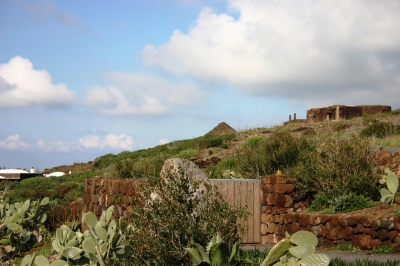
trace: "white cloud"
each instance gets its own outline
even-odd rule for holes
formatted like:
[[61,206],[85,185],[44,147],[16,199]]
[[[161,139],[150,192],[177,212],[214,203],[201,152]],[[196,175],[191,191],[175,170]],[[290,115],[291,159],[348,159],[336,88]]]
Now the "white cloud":
[[104,138],[94,135],[88,135],[81,138],[76,142],[52,141],[47,141],[41,140],[37,141],[37,148],[41,150],[47,151],[70,152],[76,150],[80,150],[94,148],[103,149],[107,147],[115,149],[119,149],[128,150],[132,148],[134,141],[132,137],[125,134],[116,135],[114,134],[107,134]]
[[21,140],[19,135],[17,134],[9,136],[6,139],[2,140],[0,140],[0,148],[8,149],[9,150],[13,150],[23,148],[21,149],[27,148],[29,147],[28,143],[25,142]]
[[73,143],[61,141],[50,141],[46,142],[42,140],[38,140],[37,142],[37,146],[40,150],[49,151],[68,152],[75,150],[79,150],[80,148],[78,144],[77,143]]
[[159,146],[160,145],[166,144],[170,142],[168,139],[162,138],[164,139],[160,139],[158,142]]
[[[228,14],[217,14],[209,8],[204,8],[199,15],[194,26],[186,33],[176,30],[167,42],[159,47],[147,44],[142,53],[145,65],[159,68],[169,73],[192,76],[210,81],[222,81],[233,85],[246,93],[280,96],[292,98],[328,98],[332,100],[349,100],[347,94],[350,90],[354,96],[351,100],[360,102],[365,98],[372,103],[389,102],[395,103],[400,96],[399,84],[400,72],[400,34],[397,34],[400,23],[400,2],[396,0],[380,1],[367,1],[363,0],[343,1],[326,0],[322,1],[271,1],[255,0],[249,1],[229,0],[230,8],[240,13],[237,19]],[[381,91],[378,98],[370,98],[377,90]]]
[[45,70],[35,70],[32,63],[28,60],[19,56],[15,56],[8,63],[0,64],[0,108],[9,108],[33,106],[42,106],[54,108],[61,108],[72,104],[75,99],[75,93],[68,88],[66,84],[53,84],[50,74]]
[[79,139],[79,144],[84,147],[87,148],[97,148],[102,149],[108,146],[112,148],[118,149],[122,149],[127,150],[131,149],[134,143],[134,139],[132,137],[125,134],[116,135],[112,134],[108,134],[105,138],[102,139],[98,136],[93,135],[89,135]]
[[189,106],[198,103],[203,96],[203,93],[198,85],[190,82],[182,81],[173,81],[160,77],[142,74],[121,72],[111,72],[106,75],[107,79],[112,85],[106,87],[96,86],[86,87],[86,103],[92,108],[101,113],[108,114],[151,114],[156,115],[166,113],[175,108]]

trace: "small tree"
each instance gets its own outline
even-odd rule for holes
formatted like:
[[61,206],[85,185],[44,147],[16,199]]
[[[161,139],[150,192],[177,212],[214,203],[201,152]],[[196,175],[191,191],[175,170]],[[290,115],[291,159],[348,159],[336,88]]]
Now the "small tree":
[[218,233],[230,246],[240,239],[239,235],[244,233],[245,228],[242,223],[246,217],[246,210],[238,209],[228,204],[222,197],[218,190],[210,185],[206,185],[207,189],[200,199],[193,196],[201,183],[189,179],[182,171],[179,178],[169,178],[165,180],[158,177],[148,179],[150,183],[142,188],[142,195],[145,200],[144,207],[135,207],[132,211],[132,224],[135,230],[128,238],[132,253],[132,265],[190,265],[190,258],[186,253],[185,248],[192,242],[205,246],[208,240]]

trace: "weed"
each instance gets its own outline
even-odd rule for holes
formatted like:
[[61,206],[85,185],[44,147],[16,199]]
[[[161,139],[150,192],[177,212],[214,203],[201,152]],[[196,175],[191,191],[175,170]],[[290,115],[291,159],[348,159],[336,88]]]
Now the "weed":
[[348,251],[355,251],[360,250],[360,248],[356,246],[352,246],[352,245],[348,243],[344,243],[342,244],[341,244],[331,248],[331,250],[335,250]]
[[383,254],[394,253],[394,245],[390,246],[384,246],[380,244],[380,245],[377,246],[379,247],[375,247],[369,250],[368,249],[368,253],[373,254]]

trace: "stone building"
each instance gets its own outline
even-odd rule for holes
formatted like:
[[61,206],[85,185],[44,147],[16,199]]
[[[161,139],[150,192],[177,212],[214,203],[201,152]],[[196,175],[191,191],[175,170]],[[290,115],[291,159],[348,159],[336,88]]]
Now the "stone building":
[[310,122],[336,121],[358,117],[360,117],[366,114],[371,114],[389,112],[391,111],[391,106],[379,105],[361,105],[357,106],[339,105],[333,105],[331,106],[315,108],[307,110],[307,119],[296,119],[296,113],[293,120],[291,115],[289,115],[289,120],[283,124],[286,125],[289,123]]
[[391,112],[391,107],[382,105],[364,105],[356,106],[336,105],[320,108],[315,108],[307,110],[307,120],[310,122],[334,121],[338,121],[344,119],[349,119],[362,116],[366,114],[371,114],[387,112]]

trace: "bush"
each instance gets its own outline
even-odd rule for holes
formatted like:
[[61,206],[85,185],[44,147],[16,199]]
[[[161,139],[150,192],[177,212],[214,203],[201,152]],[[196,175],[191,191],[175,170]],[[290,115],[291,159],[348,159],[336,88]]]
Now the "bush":
[[345,194],[353,193],[374,199],[375,200],[379,199],[379,192],[377,188],[377,184],[379,176],[376,170],[379,166],[376,154],[376,144],[372,139],[359,136],[355,134],[347,136],[343,136],[339,134],[331,133],[324,137],[319,141],[315,143],[315,148],[303,152],[298,164],[290,169],[290,173],[293,177],[293,181],[296,187],[296,198],[299,199],[308,196],[313,196],[318,192],[324,195],[327,200],[331,200]]
[[115,177],[126,178],[148,178],[151,176],[155,176],[159,174],[164,163],[164,161],[169,158],[163,154],[159,154],[159,155],[147,158],[140,159],[138,160],[134,160],[129,158],[124,160],[115,160],[113,168]]
[[351,192],[349,194],[345,194],[336,198],[332,199],[328,199],[322,195],[324,193],[318,193],[314,200],[308,209],[311,211],[319,211],[324,207],[328,207],[326,213],[331,213],[329,214],[348,212],[362,209],[371,207],[376,205],[371,199]]
[[231,157],[225,157],[227,158],[223,158],[218,164],[214,165],[215,164],[210,164],[205,170],[206,173],[208,173],[208,177],[211,179],[222,179],[223,177],[222,171],[227,170],[231,170],[235,171],[236,167],[236,162],[235,158]]
[[291,136],[289,132],[274,132],[269,138],[257,137],[250,138],[236,154],[236,161],[237,171],[246,177],[254,178],[259,176],[271,174],[275,173],[279,169],[286,169],[296,164],[298,160],[301,151],[309,149],[309,142],[304,138],[295,138]]
[[391,135],[400,133],[400,127],[398,126],[394,126],[392,123],[386,122],[375,121],[362,130],[361,133],[362,136],[371,137],[383,138],[386,137],[391,136]]
[[192,242],[205,246],[214,235],[219,234],[230,245],[239,240],[239,235],[244,229],[241,223],[246,216],[244,210],[233,207],[223,200],[217,189],[209,186],[202,199],[196,199],[192,196],[200,183],[192,181],[182,173],[180,178],[168,178],[168,182],[159,177],[149,178],[149,184],[142,188],[142,196],[146,202],[144,207],[135,207],[132,211],[132,224],[135,230],[128,238],[133,260],[130,265],[190,265],[190,258],[184,249]]
[[195,150],[184,150],[179,152],[179,156],[178,157],[180,158],[189,159],[193,157],[196,157],[197,153],[197,151]]

